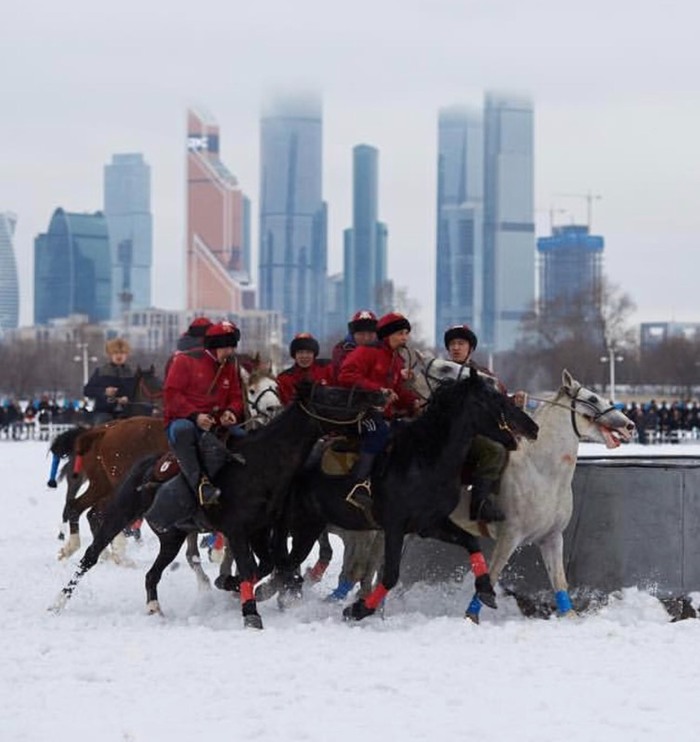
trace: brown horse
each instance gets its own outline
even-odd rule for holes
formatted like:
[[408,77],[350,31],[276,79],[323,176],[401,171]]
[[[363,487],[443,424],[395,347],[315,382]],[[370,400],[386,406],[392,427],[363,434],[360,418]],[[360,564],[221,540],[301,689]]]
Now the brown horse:
[[162,420],[154,417],[139,416],[112,421],[92,428],[79,435],[74,444],[74,453],[80,458],[80,476],[89,482],[87,490],[81,495],[76,497],[70,487],[63,518],[70,523],[69,539],[59,552],[59,559],[65,559],[80,549],[79,518],[83,512],[88,511],[88,519],[93,530],[100,518],[104,508],[111,498],[118,484],[137,461],[145,456],[156,453],[164,453],[169,449]]

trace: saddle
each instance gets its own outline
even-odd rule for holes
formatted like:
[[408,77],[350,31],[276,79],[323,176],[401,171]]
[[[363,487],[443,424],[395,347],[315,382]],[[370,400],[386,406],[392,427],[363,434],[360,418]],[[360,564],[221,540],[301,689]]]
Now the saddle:
[[352,440],[342,437],[339,437],[328,440],[325,444],[321,455],[321,469],[324,474],[330,477],[345,477],[349,475],[359,456],[359,440]]
[[164,454],[154,463],[150,478],[151,481],[161,484],[177,475],[180,471],[180,467],[176,457],[170,450]]

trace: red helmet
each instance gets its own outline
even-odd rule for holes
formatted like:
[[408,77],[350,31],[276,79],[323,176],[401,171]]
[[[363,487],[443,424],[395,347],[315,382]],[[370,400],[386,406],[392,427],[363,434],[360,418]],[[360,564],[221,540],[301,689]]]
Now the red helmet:
[[376,332],[377,322],[377,317],[371,310],[361,310],[356,312],[348,323],[348,329],[350,333],[361,332]]

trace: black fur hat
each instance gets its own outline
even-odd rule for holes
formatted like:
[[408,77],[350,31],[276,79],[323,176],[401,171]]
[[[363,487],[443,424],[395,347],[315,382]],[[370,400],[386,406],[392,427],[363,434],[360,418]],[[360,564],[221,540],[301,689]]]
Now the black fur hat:
[[318,341],[309,333],[298,333],[291,342],[289,348],[290,356],[294,359],[297,352],[303,350],[311,351],[315,357],[319,355],[320,349]]

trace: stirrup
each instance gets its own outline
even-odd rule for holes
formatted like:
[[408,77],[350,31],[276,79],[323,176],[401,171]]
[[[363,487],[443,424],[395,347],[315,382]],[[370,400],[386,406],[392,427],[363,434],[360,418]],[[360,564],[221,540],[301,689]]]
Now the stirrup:
[[206,476],[202,476],[197,489],[198,500],[201,506],[205,507],[217,504],[221,493],[219,489],[214,486]]
[[364,510],[370,509],[373,502],[371,488],[371,483],[369,479],[366,479],[359,482],[355,483],[345,499],[350,504],[359,509]]

